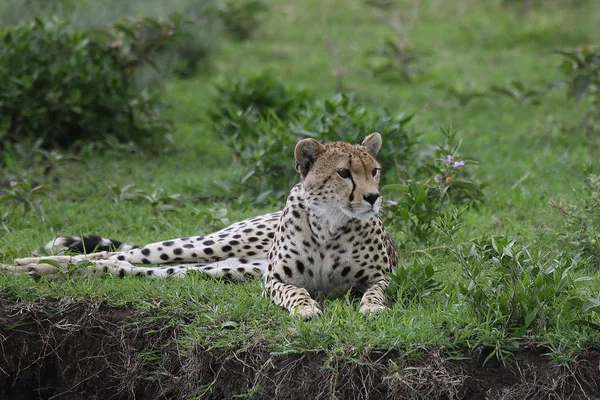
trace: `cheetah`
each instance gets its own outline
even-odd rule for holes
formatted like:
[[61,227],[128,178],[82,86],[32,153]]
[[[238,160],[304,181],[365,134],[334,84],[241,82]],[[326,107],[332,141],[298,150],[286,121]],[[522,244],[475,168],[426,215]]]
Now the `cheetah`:
[[[322,315],[321,308],[315,299],[317,295],[334,296],[354,289],[362,293],[360,312],[368,316],[385,308],[389,274],[397,262],[395,247],[379,216],[382,202],[378,187],[382,169],[376,159],[382,143],[380,133],[373,133],[357,144],[342,142],[321,143],[313,139],[302,139],[295,147],[295,166],[301,181],[290,190],[284,210],[240,221],[210,235],[181,238],[113,251],[120,242],[95,236],[89,237],[60,237],[49,243],[46,247],[61,247],[74,251],[84,252],[91,249],[96,252],[85,254],[15,259],[15,265],[1,267],[8,272],[26,272],[33,277],[56,275],[67,265],[81,263],[80,272],[92,274],[114,274],[120,277],[132,275],[150,278],[183,276],[190,271],[197,271],[214,276],[238,280],[263,277],[263,294],[292,314],[308,319]],[[144,264],[166,264],[161,266],[141,266]]]

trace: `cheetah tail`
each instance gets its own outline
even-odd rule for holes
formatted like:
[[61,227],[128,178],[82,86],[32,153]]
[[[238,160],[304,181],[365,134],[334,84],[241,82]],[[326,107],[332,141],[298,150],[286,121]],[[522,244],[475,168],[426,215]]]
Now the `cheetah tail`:
[[127,244],[117,240],[104,238],[95,235],[81,237],[77,236],[61,236],[54,239],[49,242],[44,246],[47,251],[54,254],[65,252],[65,251],[84,254],[103,251],[125,251],[140,247],[135,245]]

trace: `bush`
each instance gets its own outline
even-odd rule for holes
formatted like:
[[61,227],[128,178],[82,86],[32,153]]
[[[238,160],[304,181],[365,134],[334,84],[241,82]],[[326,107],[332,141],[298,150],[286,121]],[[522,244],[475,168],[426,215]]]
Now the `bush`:
[[298,112],[310,98],[307,92],[298,88],[286,85],[274,78],[272,73],[267,71],[249,75],[236,76],[232,78],[225,78],[215,84],[217,95],[213,102],[214,106],[208,113],[209,120],[219,129],[226,127],[222,135],[225,140],[230,133],[227,126],[241,116],[254,122],[273,114],[282,119],[287,119],[294,113]]
[[180,39],[172,51],[167,54],[165,58],[172,59],[173,66],[172,67],[175,75],[181,78],[186,78],[191,76],[200,71],[210,71],[212,66],[211,59],[212,54],[215,50],[218,39],[214,33],[214,24],[209,19],[202,15],[193,14],[192,16],[187,16],[188,26],[188,30],[195,32]]
[[[310,97],[307,92],[284,84],[267,71],[258,74],[224,79],[215,85],[217,94],[213,102],[215,106],[208,111],[208,118],[224,142],[232,152],[236,161],[243,169],[232,181],[225,183],[226,188],[242,194],[246,192],[254,197],[262,193],[267,197],[274,192],[279,193],[274,197],[281,198],[292,187],[288,186],[290,174],[294,173],[292,160],[293,148],[287,157],[281,156],[277,161],[275,156],[268,154],[277,145],[276,141],[281,140],[281,151],[289,151],[289,142],[297,140],[295,134],[286,139],[286,132],[282,121],[287,120],[304,108]],[[255,187],[256,176],[251,182],[247,182],[255,173],[260,174],[270,169],[269,164],[278,169],[284,162],[292,162],[284,167],[292,166],[292,170],[279,181],[271,174],[265,176],[262,183]],[[272,136],[273,131],[281,129],[281,135]],[[266,153],[267,159],[262,158]]]
[[[260,202],[265,199],[276,200],[283,198],[298,179],[294,166],[293,156],[296,143],[303,138],[312,137],[322,142],[333,141],[345,141],[357,143],[370,133],[377,131],[381,133],[385,143],[378,157],[385,172],[382,181],[394,181],[396,164],[406,163],[414,157],[414,151],[420,137],[409,125],[411,116],[390,114],[387,110],[373,111],[357,103],[351,96],[339,95],[330,100],[307,102],[305,93],[286,88],[269,77],[264,76],[257,80],[247,81],[248,85],[231,85],[228,90],[220,90],[223,106],[211,116],[225,142],[234,153],[242,171],[226,187],[240,194],[245,194]],[[257,82],[267,82],[263,86]]]
[[5,0],[0,3],[0,27],[27,22],[36,18],[45,19],[49,16],[55,16],[67,22],[70,30],[87,31],[93,29],[103,30],[113,25],[123,18],[135,18],[146,17],[155,19],[164,18],[175,13],[184,15],[189,34],[179,40],[175,46],[170,46],[153,57],[153,61],[160,68],[152,70],[148,68],[144,72],[148,79],[158,80],[175,74],[182,77],[190,76],[199,70],[206,70],[210,68],[211,57],[219,42],[219,38],[222,34],[220,19],[214,11],[215,0],[175,0],[168,2],[157,0],[122,0],[110,3],[85,0]]
[[585,95],[596,97],[600,96],[600,47],[588,46],[570,50],[556,50],[555,52],[563,57],[562,61],[559,68],[564,77],[563,83],[567,85],[567,93],[569,97],[573,97],[578,100],[582,99]]
[[384,143],[377,157],[382,166],[382,184],[394,182],[398,175],[398,169],[402,169],[415,159],[417,147],[420,143],[420,135],[410,123],[413,116],[402,113],[392,113],[384,108],[376,110],[360,104],[351,96],[340,94],[327,101],[320,101],[314,102],[299,112],[298,116],[289,123],[289,129],[301,137],[312,137],[322,141],[345,141],[353,143],[358,143],[367,135],[373,132],[380,132]]
[[238,40],[245,40],[250,38],[255,35],[262,21],[262,16],[269,8],[269,3],[264,0],[219,0],[216,6],[217,14],[222,22],[226,31],[234,38]]
[[600,214],[598,211],[600,207],[600,176],[591,174],[583,178],[582,190],[576,191],[576,196],[574,201],[567,203],[555,201],[551,201],[551,205],[560,212],[565,221],[565,231],[561,235],[561,239],[568,245],[574,247],[577,252],[587,258],[591,258],[592,264],[596,264],[600,263]]
[[388,200],[386,223],[398,229],[403,236],[399,243],[407,243],[411,241],[426,242],[432,239],[437,219],[446,215],[448,206],[477,206],[483,199],[483,189],[485,185],[477,180],[473,170],[477,163],[473,160],[459,155],[461,141],[457,139],[455,129],[441,129],[444,139],[442,144],[438,145],[431,154],[424,154],[416,160],[416,167],[414,171],[407,171],[400,183],[389,185],[383,188]]
[[390,275],[391,280],[387,292],[392,302],[407,305],[411,302],[417,302],[435,293],[439,292],[445,287],[441,280],[435,279],[439,271],[434,268],[434,261],[429,259],[422,260],[420,259],[414,259],[409,262],[399,264]]
[[[448,292],[455,293],[459,302],[470,310],[477,319],[488,324],[502,336],[507,335],[521,337],[531,330],[540,329],[545,330],[552,321],[549,317],[558,310],[573,321],[580,319],[582,308],[587,297],[583,292],[586,282],[594,278],[582,275],[584,264],[564,252],[543,250],[530,250],[530,246],[521,244],[517,241],[504,236],[485,236],[465,242],[457,242],[455,236],[461,225],[458,220],[458,212],[450,212],[439,218],[435,224],[448,240],[447,250],[456,261],[460,277],[451,281],[449,285],[456,288]],[[496,356],[501,360],[500,348],[496,348],[488,357]]]
[[559,69],[563,75],[563,80],[558,82],[566,85],[568,97],[576,99],[579,102],[587,98],[589,101],[583,104],[582,108],[585,112],[582,122],[588,145],[591,153],[594,157],[597,151],[600,127],[600,47],[596,46],[588,46],[569,50],[557,50],[556,53],[560,54],[563,58],[560,64]]
[[26,141],[33,142],[39,138],[44,147],[63,147],[84,141],[97,141],[111,135],[121,141],[140,141],[169,130],[169,124],[160,114],[161,104],[156,92],[136,85],[137,73],[142,66],[152,62],[151,56],[165,47],[180,34],[182,20],[175,16],[166,22],[149,19],[118,23],[110,31],[94,32],[70,32],[64,22],[54,19],[44,22],[40,19],[0,31],[0,130],[5,135],[0,137],[0,147],[5,142]]
[[[459,292],[482,320],[493,318],[498,325],[511,330],[517,336],[522,336],[529,330],[536,326],[545,328],[549,322],[549,315],[559,307],[565,307],[567,315],[576,315],[584,299],[578,291],[577,286],[592,278],[578,275],[582,265],[577,260],[560,253],[556,254],[540,251],[535,252],[504,237],[491,237],[488,245],[474,252],[481,257],[490,257],[489,273],[481,272],[478,276],[472,273],[482,270],[475,268],[467,277],[467,282],[458,284]],[[490,310],[490,304],[494,305]]]

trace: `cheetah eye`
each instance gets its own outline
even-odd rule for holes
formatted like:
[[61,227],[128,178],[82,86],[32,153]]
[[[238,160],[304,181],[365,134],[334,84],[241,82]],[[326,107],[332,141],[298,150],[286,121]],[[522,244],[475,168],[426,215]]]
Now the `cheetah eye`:
[[372,176],[375,177],[378,173],[380,170],[380,168],[374,168],[372,172]]
[[340,168],[337,172],[339,176],[345,179],[350,178],[351,174],[349,169],[343,168],[341,170]]

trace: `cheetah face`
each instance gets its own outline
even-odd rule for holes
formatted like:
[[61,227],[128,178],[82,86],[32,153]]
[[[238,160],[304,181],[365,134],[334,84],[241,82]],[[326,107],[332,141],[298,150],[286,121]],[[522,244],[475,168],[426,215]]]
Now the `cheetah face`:
[[337,220],[360,219],[368,219],[378,214],[381,208],[381,200],[378,186],[381,173],[380,166],[375,158],[381,146],[381,137],[377,132],[366,137],[359,145],[353,145],[343,142],[328,143],[323,145],[312,139],[306,139],[298,143],[296,147],[296,166],[301,176],[308,202],[313,210],[319,210],[324,217]]

